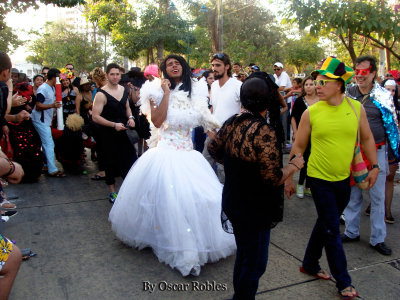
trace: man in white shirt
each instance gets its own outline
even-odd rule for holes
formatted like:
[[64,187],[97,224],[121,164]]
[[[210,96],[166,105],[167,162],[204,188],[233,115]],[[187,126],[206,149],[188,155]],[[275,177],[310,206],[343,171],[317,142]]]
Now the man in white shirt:
[[[229,56],[225,53],[217,53],[212,56],[211,60],[211,64],[214,74],[215,82],[211,85],[210,101],[212,108],[212,112],[213,114],[221,125],[229,118],[234,115],[240,113],[241,108],[240,95],[240,90],[242,82],[232,77],[232,68]],[[225,181],[225,176],[223,166],[216,163],[214,159],[209,154],[207,148],[209,141],[209,137],[207,137],[203,152],[204,157],[207,159],[213,168],[216,166],[217,170],[216,172],[219,179],[222,183]]]
[[[287,90],[291,88],[292,87],[292,83],[288,74],[283,70],[284,68],[283,64],[277,61],[274,65],[274,73],[275,83],[279,86],[279,90],[283,97],[285,94],[285,90]],[[284,128],[285,138],[285,140],[289,140],[290,142],[290,120],[289,122],[290,115],[291,101],[291,97],[290,97],[286,99],[287,107],[288,105],[288,110],[281,115],[283,128]]]

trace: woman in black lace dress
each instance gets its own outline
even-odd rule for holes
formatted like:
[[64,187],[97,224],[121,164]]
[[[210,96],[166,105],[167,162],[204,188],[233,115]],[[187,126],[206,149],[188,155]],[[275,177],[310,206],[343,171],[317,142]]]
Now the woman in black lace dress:
[[222,199],[222,219],[223,227],[227,232],[234,233],[237,247],[233,281],[235,294],[233,299],[254,299],[258,286],[259,279],[265,271],[268,258],[268,248],[271,229],[283,218],[283,183],[287,177],[303,167],[303,157],[299,154],[286,166],[282,168],[281,134],[283,129],[280,120],[280,104],[276,85],[265,72],[254,72],[244,83],[241,88],[240,99],[245,110],[227,120],[223,126],[210,143],[208,147],[209,152],[216,160],[224,163],[226,177]]

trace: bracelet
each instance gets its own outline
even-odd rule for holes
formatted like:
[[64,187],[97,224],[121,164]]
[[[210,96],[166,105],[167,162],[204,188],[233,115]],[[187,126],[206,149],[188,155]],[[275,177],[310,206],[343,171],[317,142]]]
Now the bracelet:
[[9,172],[7,174],[3,175],[3,177],[7,177],[13,173],[14,173],[15,169],[15,167],[14,163],[10,160],[6,158],[3,158],[8,161],[10,168]]
[[114,122],[113,128],[116,129],[116,123]]
[[134,116],[132,115],[128,117],[128,119],[132,119],[135,120]]
[[299,170],[301,169],[297,166],[297,165],[292,162],[287,163],[293,165]]

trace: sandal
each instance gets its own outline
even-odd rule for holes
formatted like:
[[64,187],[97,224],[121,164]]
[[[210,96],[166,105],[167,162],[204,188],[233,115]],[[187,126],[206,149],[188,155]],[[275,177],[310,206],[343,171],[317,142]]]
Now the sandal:
[[60,171],[57,171],[53,173],[49,173],[48,176],[53,177],[59,178],[66,177],[66,174]]
[[[340,291],[338,291],[343,300],[350,300],[355,298],[359,296],[358,292],[357,292],[353,286],[350,286]],[[345,293],[347,294],[344,294]]]
[[5,199],[4,198],[0,205],[1,209],[6,210],[12,210],[17,208],[17,206],[9,201]]
[[332,279],[331,278],[331,276],[325,271],[321,269],[316,273],[314,274],[312,274],[308,272],[301,266],[300,268],[300,272],[313,276],[319,279],[328,280]]

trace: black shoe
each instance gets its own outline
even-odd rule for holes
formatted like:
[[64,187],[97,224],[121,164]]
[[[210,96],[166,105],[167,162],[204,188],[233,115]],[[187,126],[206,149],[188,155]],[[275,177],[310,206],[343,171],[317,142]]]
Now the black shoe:
[[387,255],[387,256],[392,254],[392,250],[383,242],[381,243],[379,243],[374,246],[370,244],[370,248],[371,247],[377,251],[381,254],[383,255]]
[[342,233],[341,238],[342,243],[351,242],[355,242],[360,240],[360,236],[354,237],[356,238],[351,238],[346,235],[347,234],[343,234]]
[[19,212],[15,211],[3,211],[5,212],[1,215],[4,216],[12,217],[14,216]]

